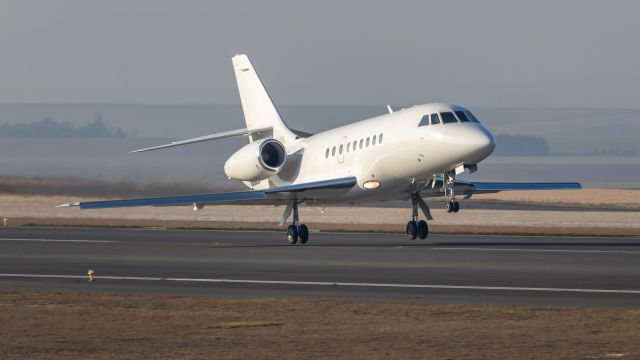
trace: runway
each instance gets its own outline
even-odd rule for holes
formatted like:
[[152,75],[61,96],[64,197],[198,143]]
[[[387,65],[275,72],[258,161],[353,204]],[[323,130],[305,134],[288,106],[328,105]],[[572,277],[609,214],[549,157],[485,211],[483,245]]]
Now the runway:
[[[444,303],[527,304],[535,305],[640,307],[640,238],[597,238],[433,235],[427,240],[407,240],[404,235],[351,233],[311,233],[309,244],[289,246],[283,232],[253,231],[208,231],[89,228],[0,228],[0,290],[34,290],[143,293],[229,297],[244,296],[279,297],[334,297],[360,299],[438,302]],[[95,281],[89,284],[86,273],[91,268],[95,273]]]

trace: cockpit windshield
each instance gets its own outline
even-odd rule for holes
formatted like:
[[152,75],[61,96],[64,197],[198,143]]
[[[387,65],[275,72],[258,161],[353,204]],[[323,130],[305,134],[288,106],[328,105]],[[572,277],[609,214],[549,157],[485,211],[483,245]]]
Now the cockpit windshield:
[[451,123],[457,123],[458,121],[452,112],[441,112],[440,115],[444,124]]
[[463,111],[454,111],[456,115],[460,121],[461,122],[470,122],[470,120],[467,116]]
[[429,115],[424,115],[421,119],[418,126],[420,127],[429,125],[444,124],[452,123],[465,122],[479,123],[478,119],[470,112],[467,110],[452,110],[453,111],[449,111],[438,113],[433,113]]
[[472,123],[473,122],[479,123],[480,121],[469,111],[464,111],[464,112]]

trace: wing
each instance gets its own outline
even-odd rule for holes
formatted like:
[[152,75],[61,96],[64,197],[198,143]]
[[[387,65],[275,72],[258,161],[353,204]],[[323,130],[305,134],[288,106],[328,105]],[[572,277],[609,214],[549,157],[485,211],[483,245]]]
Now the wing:
[[[565,190],[582,189],[581,183],[571,182],[474,182],[459,180],[455,180],[455,193],[459,195],[470,196],[474,194],[490,193],[494,193],[502,191],[521,190]],[[442,190],[443,184],[442,179],[437,179],[421,192],[424,196],[431,197],[435,197],[444,195]]]
[[150,206],[193,205],[197,207],[213,204],[272,204],[276,205],[289,203],[293,196],[302,199],[321,197],[330,194],[335,195],[340,192],[346,192],[356,184],[356,177],[345,178],[289,185],[262,190],[190,195],[113,200],[81,202],[73,202],[61,205],[57,207],[78,207],[82,209],[98,209],[127,207]]
[[251,130],[246,128],[224,132],[212,134],[194,138],[183,140],[171,142],[172,143],[152,147],[130,151],[134,153],[144,152],[161,149],[179,146],[196,143],[232,137],[239,136],[244,136],[268,132],[273,129],[270,127],[262,127],[264,128],[252,129]]

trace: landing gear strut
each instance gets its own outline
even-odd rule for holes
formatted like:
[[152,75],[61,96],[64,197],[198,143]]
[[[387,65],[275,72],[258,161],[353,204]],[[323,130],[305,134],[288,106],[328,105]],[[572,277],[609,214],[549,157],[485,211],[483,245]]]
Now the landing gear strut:
[[288,227],[287,232],[287,239],[290,244],[295,244],[299,241],[300,244],[306,244],[309,236],[308,227],[304,224],[299,224],[299,218],[297,202],[295,200],[292,205],[293,215],[293,224]]
[[[419,194],[413,194],[411,198],[412,202],[412,219],[407,224],[406,229],[406,233],[410,240],[414,240],[417,237],[421,239],[427,239],[429,231],[427,222],[424,220],[419,220],[418,210],[418,206],[420,201],[424,202],[419,196]],[[426,206],[426,204],[423,205]]]
[[457,213],[460,208],[459,202],[455,200],[455,172],[451,172],[449,173],[445,173],[443,179],[443,186],[446,197],[449,196],[449,201],[445,205],[445,211],[448,213]]

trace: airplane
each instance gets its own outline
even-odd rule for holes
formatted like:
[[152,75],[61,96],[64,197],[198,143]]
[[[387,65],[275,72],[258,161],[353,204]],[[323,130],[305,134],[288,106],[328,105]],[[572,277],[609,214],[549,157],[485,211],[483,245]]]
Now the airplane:
[[229,157],[223,168],[228,178],[241,181],[250,189],[245,191],[177,196],[67,203],[59,206],[93,209],[140,206],[192,205],[195,211],[214,204],[266,204],[286,206],[279,223],[282,227],[293,213],[293,220],[286,233],[289,244],[306,244],[309,238],[309,228],[299,220],[298,205],[304,203],[316,205],[347,204],[354,205],[394,200],[411,200],[412,212],[405,231],[409,239],[426,239],[429,233],[428,222],[419,217],[419,208],[427,221],[433,218],[424,197],[447,197],[446,213],[457,213],[461,207],[455,197],[509,190],[544,190],[581,189],[580,183],[541,183],[473,182],[460,180],[455,177],[466,171],[470,173],[477,171],[479,163],[490,155],[495,147],[495,140],[487,128],[467,109],[461,106],[438,103],[419,105],[395,111],[388,105],[386,114],[314,134],[310,134],[287,127],[247,55],[237,54],[232,59],[245,120],[246,128],[208,135],[132,151],[136,153],[152,151],[230,137],[247,136],[249,142]]

